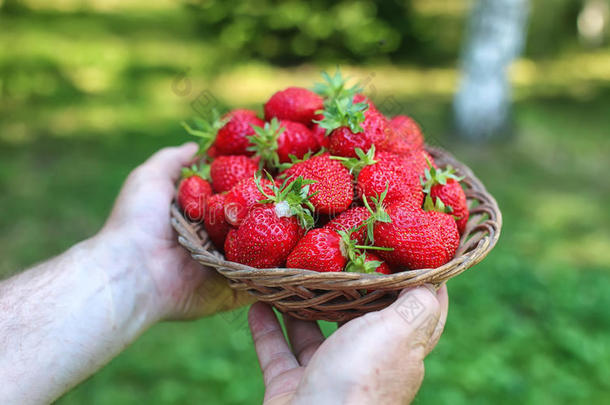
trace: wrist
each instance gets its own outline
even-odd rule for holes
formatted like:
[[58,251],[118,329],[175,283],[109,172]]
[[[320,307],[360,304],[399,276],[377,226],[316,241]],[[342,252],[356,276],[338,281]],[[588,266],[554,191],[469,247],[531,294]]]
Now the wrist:
[[[124,334],[126,340],[132,340],[154,323],[158,322],[162,318],[163,313],[157,288],[146,267],[142,251],[128,232],[122,229],[104,229],[92,238],[84,241],[81,253],[89,256],[86,260],[90,261],[91,271],[95,272],[102,292],[105,297],[113,326]],[[77,244],[76,249],[81,248]]]

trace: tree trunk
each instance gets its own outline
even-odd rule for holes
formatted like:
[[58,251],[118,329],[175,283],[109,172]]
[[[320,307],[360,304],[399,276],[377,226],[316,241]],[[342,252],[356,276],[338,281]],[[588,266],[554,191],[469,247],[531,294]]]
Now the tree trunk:
[[527,17],[529,9],[528,0],[479,0],[475,4],[470,16],[466,43],[462,57],[462,76],[460,86],[454,100],[454,111],[456,127],[460,136],[473,141],[481,141],[507,133],[510,115],[511,93],[506,70],[512,62],[521,52],[525,38]]

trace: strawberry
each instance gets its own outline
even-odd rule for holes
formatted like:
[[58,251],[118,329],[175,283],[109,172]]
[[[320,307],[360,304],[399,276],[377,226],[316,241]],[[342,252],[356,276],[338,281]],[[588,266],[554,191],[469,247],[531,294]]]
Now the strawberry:
[[348,170],[339,162],[335,160],[331,160],[329,155],[325,153],[296,163],[280,175],[284,178],[295,178],[300,176],[306,179],[314,181],[309,188],[311,196],[310,201],[317,213],[334,215],[346,210],[352,202],[353,198],[353,194],[352,177]]
[[315,152],[319,149],[318,142],[310,130],[304,125],[298,122],[284,120],[278,121],[275,117],[269,123],[265,123],[263,127],[254,127],[255,135],[248,137],[253,145],[247,149],[254,152],[261,157],[260,167],[265,165],[270,168],[278,168],[281,163],[286,163],[291,161],[291,155],[299,159],[309,152]]
[[353,272],[370,273],[374,272],[387,275],[391,274],[391,270],[389,266],[377,256],[368,252],[366,252],[356,256],[355,259],[350,262],[344,271]]
[[247,178],[252,178],[258,169],[258,164],[255,160],[243,155],[227,155],[220,156],[213,160],[210,166],[210,175],[214,192],[219,193],[224,192],[229,190],[242,179]]
[[347,262],[347,259],[342,251],[341,236],[336,232],[332,230],[323,228],[317,228],[309,231],[298,243],[288,257],[286,266],[290,268],[296,268],[307,269],[322,272],[339,272],[343,270]]
[[203,173],[194,165],[192,168],[184,168],[182,171],[182,179],[178,186],[177,193],[177,202],[184,212],[187,218],[192,221],[199,221],[203,219],[205,215],[207,201],[212,193],[212,189],[208,181],[203,178],[207,176]]
[[256,182],[260,192],[264,194],[267,198],[251,209],[233,236],[230,232],[225,244],[226,259],[258,268],[279,267],[284,265],[289,254],[307,229],[313,226],[313,219],[307,199],[308,187],[309,182],[305,181],[300,177],[288,184],[284,183],[281,189],[274,185],[268,190],[264,190],[258,178]]
[[426,169],[422,180],[423,190],[427,195],[431,197],[430,203],[434,205],[439,198],[445,206],[450,207],[451,213],[455,218],[460,235],[464,232],[469,216],[468,206],[465,194],[459,182],[462,178],[457,176],[454,169],[450,166],[445,169],[437,169],[431,165]]
[[370,213],[366,207],[354,207],[343,212],[325,225],[324,228],[330,229],[336,231],[348,231],[351,229],[359,229],[352,233],[352,238],[360,244],[365,244],[365,232],[366,230],[363,226],[364,222],[370,217]]
[[392,131],[387,142],[380,146],[380,150],[386,150],[401,155],[406,155],[412,153],[413,151],[423,149],[424,141],[421,130],[417,123],[411,118],[403,115],[399,115],[391,119],[389,124]]
[[274,94],[267,102],[264,106],[265,119],[268,121],[275,117],[281,120],[287,120],[300,123],[306,125],[311,125],[313,119],[317,119],[321,118],[316,115],[316,111],[323,109],[323,98],[308,89],[297,87],[290,87]]
[[359,148],[366,152],[374,145],[378,146],[386,142],[391,132],[389,125],[385,117],[380,113],[374,110],[369,110],[367,103],[353,103],[352,99],[344,98],[334,100],[323,112],[324,119],[318,121],[319,125],[325,128],[329,134],[329,151],[334,155],[349,157],[356,157],[355,149]]
[[447,262],[452,259],[459,246],[460,239],[459,230],[456,232],[457,223],[452,216],[442,212],[432,211],[425,212],[436,227],[437,226],[444,244],[445,250],[448,258]]
[[218,249],[223,249],[226,237],[231,227],[226,220],[224,211],[226,194],[214,194],[208,199],[206,212],[204,220],[205,229],[210,239]]
[[368,263],[372,261],[375,262],[379,262],[375,270],[375,272],[382,274],[388,275],[392,273],[390,268],[387,263],[383,262],[380,258],[373,254],[367,252],[365,258],[365,263]]
[[226,114],[223,118],[228,121],[218,131],[213,146],[217,155],[253,155],[248,149],[250,142],[248,137],[255,134],[253,126],[263,126],[264,122],[258,117],[254,111],[243,109],[238,109]]
[[[265,198],[265,197],[260,191],[257,185],[254,176],[240,181],[226,194],[224,211],[227,222],[234,226],[239,226],[252,207]],[[264,178],[259,181],[263,187],[268,187],[272,185],[272,182]]]
[[377,245],[393,248],[393,251],[380,251],[379,255],[391,266],[398,268],[419,269],[439,267],[448,262],[454,255],[459,243],[459,235],[455,221],[448,221],[449,215],[433,211],[423,211],[421,208],[401,201],[390,203],[384,208],[382,204],[378,204],[376,213],[371,210],[372,217],[381,219],[373,224],[373,239]]
[[421,206],[423,199],[423,193],[418,174],[404,158],[387,152],[376,152],[373,145],[366,154],[360,148],[356,149],[357,158],[333,157],[341,162],[353,172],[357,172],[357,187],[360,194],[367,197],[378,196],[387,189],[386,201],[408,201],[414,205]]
[[362,132],[355,131],[348,127],[341,127],[336,129],[330,134],[329,145],[329,149],[334,155],[356,157],[355,149],[359,148],[367,152],[372,145],[380,145],[386,142],[388,137],[391,132],[386,119],[382,114],[368,109],[364,114],[364,120],[361,124]]
[[308,269],[320,272],[338,272],[343,270],[348,271],[370,273],[381,267],[380,271],[388,271],[387,265],[383,266],[381,261],[371,260],[376,256],[365,253],[360,249],[380,249],[375,246],[360,246],[351,238],[351,231],[345,232],[341,231],[337,232],[326,228],[317,228],[309,231],[297,244],[288,257],[287,262],[287,267]]
[[320,149],[325,148],[323,149],[328,149],[329,145],[329,139],[326,135],[326,130],[318,124],[317,125],[316,123],[312,125],[311,130],[314,137],[318,143],[318,148]]

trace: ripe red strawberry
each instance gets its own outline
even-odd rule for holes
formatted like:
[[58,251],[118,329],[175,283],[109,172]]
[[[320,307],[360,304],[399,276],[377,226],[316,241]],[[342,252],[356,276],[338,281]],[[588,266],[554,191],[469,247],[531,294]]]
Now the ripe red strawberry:
[[420,128],[416,122],[411,118],[403,115],[399,115],[391,119],[389,123],[392,132],[387,142],[380,146],[380,150],[386,150],[396,154],[403,155],[409,154],[415,150],[419,150],[423,149],[424,143],[424,139]]
[[258,117],[254,111],[242,109],[237,109],[225,115],[223,119],[228,120],[224,126],[218,130],[213,146],[217,155],[251,155],[254,154],[247,149],[250,144],[248,137],[255,134],[254,130],[252,126],[263,126],[264,122]]
[[[353,104],[349,102],[345,106],[338,105],[334,108],[325,109],[325,119],[321,123],[327,130],[331,130],[329,137],[329,149],[332,155],[351,157],[357,157],[355,149],[359,148],[366,152],[374,145],[377,146],[384,144],[387,140],[391,132],[389,125],[385,117],[379,112],[372,110],[367,110],[362,112],[361,108],[367,105],[363,103]],[[334,103],[339,104],[343,102],[339,100]]]
[[318,147],[319,149],[323,148],[328,149],[329,145],[329,137],[326,136],[326,130],[318,124],[313,124],[311,128],[312,133],[314,137],[318,143]]
[[345,211],[327,223],[324,227],[336,231],[347,231],[360,228],[359,230],[352,233],[352,239],[356,240],[361,245],[365,243],[365,236],[366,228],[362,226],[366,220],[370,217],[370,213],[366,207],[354,207]]
[[428,167],[428,161],[435,167],[437,167],[431,155],[427,151],[423,150],[415,150],[410,153],[402,156],[407,164],[411,169],[414,172],[419,176],[423,176],[425,173],[425,171]]
[[348,170],[337,160],[331,160],[329,155],[327,153],[313,157],[295,164],[280,175],[284,178],[295,178],[299,176],[314,181],[310,186],[309,191],[311,196],[310,201],[317,213],[335,215],[344,211],[349,207],[353,199],[353,194],[352,177]]
[[274,94],[267,102],[264,106],[265,117],[266,121],[270,121],[274,117],[283,120],[287,120],[301,123],[305,125],[311,125],[313,119],[317,119],[321,118],[316,115],[316,111],[323,109],[323,98],[308,89],[297,87],[290,87]]
[[469,216],[468,206],[465,194],[459,182],[462,178],[458,177],[453,168],[440,169],[430,166],[426,171],[422,181],[424,192],[431,197],[431,203],[435,204],[437,199],[440,199],[445,206],[450,207],[451,213],[455,218],[460,235],[464,232]]
[[203,219],[205,215],[207,201],[212,193],[212,189],[208,181],[203,178],[204,175],[194,166],[191,168],[184,168],[182,172],[182,178],[177,190],[177,199],[178,203],[184,212],[187,218],[192,221],[199,221]]
[[225,218],[224,207],[225,209],[225,194],[213,194],[208,200],[204,223],[206,231],[210,239],[219,250],[223,249],[226,237],[231,228]]
[[287,267],[308,269],[320,272],[338,272],[343,270],[353,272],[371,273],[376,271],[381,272],[389,271],[388,266],[369,253],[361,251],[364,249],[379,249],[374,246],[360,246],[351,238],[350,233],[341,231],[337,232],[326,228],[318,228],[309,231],[297,244],[288,257],[287,262]]
[[[374,272],[382,274],[391,274],[391,270],[389,266],[377,256],[369,252],[365,252],[358,255],[351,261],[347,264],[345,271],[353,272],[368,273],[372,273]],[[368,293],[371,290],[367,290]]]
[[372,261],[379,262],[381,263],[376,267],[375,272],[382,274],[388,275],[392,273],[390,268],[387,263],[383,262],[380,258],[373,254],[367,252],[366,254],[365,261],[367,263]]
[[446,214],[431,211],[427,212],[408,203],[400,202],[395,202],[387,205],[386,209],[378,207],[378,212],[371,215],[377,216],[382,211],[389,217],[390,222],[375,222],[374,227],[374,240],[377,245],[393,248],[393,251],[379,251],[379,255],[391,266],[401,269],[413,269],[436,268],[448,262],[454,255],[459,243],[459,234],[454,221],[447,221],[446,217],[452,218]]
[[[313,226],[313,218],[309,209],[302,206],[308,202],[305,187],[307,183],[299,177],[290,184],[284,184],[282,190],[274,186],[271,194],[267,194],[267,199],[252,208],[244,219],[234,235],[230,233],[225,243],[226,259],[259,268],[280,267],[284,265],[288,256],[307,228]],[[259,182],[260,191],[268,192],[262,189]]]
[[452,216],[442,212],[432,211],[425,212],[429,217],[434,225],[438,227],[446,252],[448,259],[448,261],[452,259],[459,246],[460,239],[459,230],[456,234],[457,223]]
[[[224,209],[225,217],[228,223],[234,226],[239,226],[250,210],[255,205],[266,197],[260,191],[253,177],[239,181],[226,195],[224,203]],[[266,189],[273,184],[268,179],[262,178],[260,182],[263,188]]]
[[290,268],[296,268],[307,269],[322,272],[339,272],[343,270],[347,262],[347,260],[342,250],[342,240],[340,235],[336,232],[332,230],[323,228],[317,228],[309,231],[297,244],[288,257],[286,266]]
[[[423,202],[423,193],[421,184],[417,172],[401,158],[387,152],[375,152],[372,147],[366,155],[359,151],[360,156],[360,161],[366,165],[360,171],[357,178],[358,191],[364,196],[369,197],[378,196],[387,189],[386,202],[403,201],[411,203],[412,205],[421,206]],[[375,157],[372,160],[373,153]]]
[[281,163],[286,163],[291,161],[291,155],[300,159],[309,152],[315,153],[319,148],[318,142],[309,128],[300,123],[291,121],[283,120],[279,121],[274,117],[270,123],[265,123],[263,127],[254,127],[255,131],[255,135],[248,137],[253,144],[248,150],[256,152],[261,158],[261,165],[264,164],[270,168],[278,168]]
[[230,190],[239,181],[245,178],[253,178],[258,169],[258,164],[255,160],[243,155],[227,155],[225,156],[220,156],[213,160],[210,166],[210,176],[212,181],[212,185],[215,192],[219,193]]

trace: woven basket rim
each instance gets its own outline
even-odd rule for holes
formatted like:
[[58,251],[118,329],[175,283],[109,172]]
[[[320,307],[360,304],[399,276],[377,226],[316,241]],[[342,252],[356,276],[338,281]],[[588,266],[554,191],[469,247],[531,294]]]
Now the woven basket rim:
[[436,268],[409,270],[405,270],[388,275],[376,273],[371,274],[343,272],[318,272],[306,269],[282,268],[269,268],[261,269],[226,260],[215,248],[209,240],[201,223],[193,223],[185,219],[175,203],[171,207],[172,225],[178,234],[178,242],[189,250],[193,258],[202,264],[212,267],[228,278],[237,281],[246,280],[267,287],[301,286],[307,288],[337,290],[360,288],[373,288],[377,290],[394,290],[426,283],[439,284],[459,274],[483,260],[496,244],[500,235],[502,224],[502,215],[495,199],[469,168],[443,149],[426,145],[426,149],[440,166],[452,165],[459,175],[464,177],[463,182],[468,202],[472,203],[476,201],[477,205],[470,209],[470,218],[460,241],[459,247],[454,258],[442,266]]

